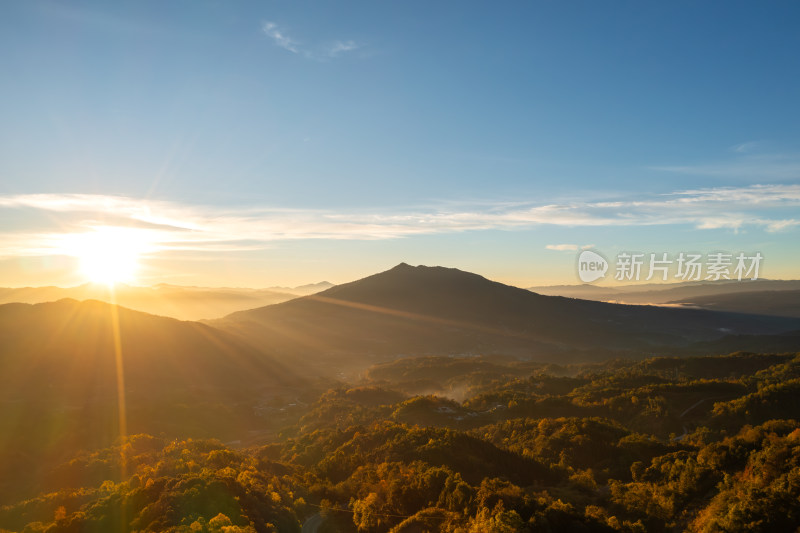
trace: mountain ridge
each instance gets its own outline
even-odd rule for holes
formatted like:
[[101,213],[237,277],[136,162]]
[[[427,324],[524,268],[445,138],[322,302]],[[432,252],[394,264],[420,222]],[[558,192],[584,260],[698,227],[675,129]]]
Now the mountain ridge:
[[273,305],[235,313],[208,323],[264,346],[308,359],[330,361],[343,357],[354,363],[359,357],[370,359],[392,358],[404,355],[502,353],[508,355],[559,358],[565,353],[592,352],[597,356],[688,345],[692,342],[707,341],[729,334],[766,334],[798,329],[798,320],[691,309],[624,305],[543,295],[489,280],[483,276],[453,268],[408,265],[402,263],[388,270],[308,296]]
[[78,286],[66,288],[58,287],[40,287],[0,288],[0,304],[18,302],[31,304],[57,301],[66,298],[72,298],[76,300],[97,300],[116,304],[142,312],[186,320],[196,320],[220,317],[235,311],[286,301],[318,290],[311,287],[301,287],[298,293],[282,292],[272,289],[214,288],[162,284],[146,287],[118,284],[111,290],[107,285],[86,283]]

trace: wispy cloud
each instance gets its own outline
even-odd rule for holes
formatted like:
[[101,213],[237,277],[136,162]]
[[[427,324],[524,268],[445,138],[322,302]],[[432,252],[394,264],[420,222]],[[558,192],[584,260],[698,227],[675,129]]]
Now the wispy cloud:
[[[799,227],[800,185],[772,184],[733,188],[714,188],[677,191],[671,194],[613,200],[541,204],[519,202],[490,204],[481,203],[470,206],[451,204],[423,209],[411,209],[342,211],[262,207],[234,208],[194,205],[117,196],[70,194],[43,194],[0,196],[0,215],[18,222],[14,228],[6,226],[0,233],[0,256],[36,255],[58,253],[63,234],[86,232],[102,226],[136,227],[154,250],[243,251],[267,247],[273,241],[307,239],[337,239],[360,240],[389,239],[429,234],[499,229],[510,230],[544,226],[617,226],[686,225],[705,230],[740,230],[748,227],[769,232],[792,231]],[[553,244],[546,247],[552,250],[578,250],[578,244]]]
[[561,251],[576,251],[578,248],[578,246],[574,244],[549,244],[544,247],[548,250]]
[[770,232],[777,232],[792,228],[793,227],[800,226],[800,220],[794,219],[785,219],[783,220],[766,220],[761,222],[766,228]]
[[353,51],[359,48],[358,44],[351,40],[347,41],[336,41],[327,47],[326,52],[329,57],[336,57],[341,54],[347,52]]
[[354,51],[360,48],[359,44],[352,40],[336,40],[331,43],[312,46],[305,46],[289,36],[286,30],[280,28],[275,22],[268,21],[263,23],[262,28],[263,33],[273,40],[274,44],[283,49],[310,59],[322,61],[338,57],[345,53]]
[[262,31],[273,40],[276,45],[293,53],[299,53],[300,51],[298,44],[281,30],[278,27],[276,23],[267,21],[262,26]]

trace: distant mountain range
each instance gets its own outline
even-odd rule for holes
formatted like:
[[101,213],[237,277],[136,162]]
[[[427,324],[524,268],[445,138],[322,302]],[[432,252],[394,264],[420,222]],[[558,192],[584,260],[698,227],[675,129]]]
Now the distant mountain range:
[[265,290],[291,294],[297,296],[302,296],[312,294],[326,290],[335,286],[334,284],[326,281],[315,283],[292,287],[283,287],[279,286],[275,287],[270,287]]
[[[211,320],[225,317],[235,312],[259,308],[322,292],[333,287],[332,283],[325,281],[294,287],[274,286],[260,289],[217,287],[202,287],[161,284],[149,287],[143,287],[118,284],[112,295],[107,285],[89,283],[73,287],[44,287],[0,288],[0,303],[43,303],[69,298],[81,301],[91,299],[113,303],[138,311],[185,320]],[[708,281],[662,284],[649,283],[612,287],[588,285],[535,286],[527,289],[538,294],[613,303],[686,306],[706,309],[777,316],[800,317],[800,280],[758,280],[754,281]]]
[[334,285],[326,281],[297,287],[272,287],[264,289],[232,288],[210,288],[161,284],[150,287],[140,287],[121,284],[116,285],[113,295],[106,285],[89,283],[69,288],[47,287],[0,288],[0,304],[16,302],[25,303],[38,303],[55,301],[67,298],[82,300],[94,299],[153,314],[188,320],[212,319],[222,317],[233,312],[282,302],[330,288]]
[[769,335],[800,329],[800,319],[664,307],[623,305],[543,295],[491,281],[478,275],[453,269],[400,264],[391,270],[291,301],[236,313],[207,323],[275,352],[293,356],[304,362],[314,361],[318,368],[359,367],[370,361],[391,359],[405,355],[444,354],[505,354],[546,360],[581,359],[600,359],[614,355],[638,354],[687,348],[697,342],[710,342],[729,335]]
[[[696,302],[699,297],[771,291],[779,291],[800,290],[800,280],[747,280],[741,281],[722,280],[718,281],[703,281],[659,284],[655,283],[646,283],[609,287],[585,284],[577,285],[535,286],[527,289],[542,295],[560,296],[598,301],[638,304],[656,304],[679,303],[686,301]],[[740,310],[715,307],[719,310]]]

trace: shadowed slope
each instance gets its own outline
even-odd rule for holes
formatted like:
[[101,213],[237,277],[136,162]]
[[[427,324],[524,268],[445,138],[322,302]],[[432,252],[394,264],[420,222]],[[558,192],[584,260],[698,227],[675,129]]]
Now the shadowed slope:
[[771,290],[767,291],[757,291],[701,296],[670,302],[690,306],[696,306],[701,308],[724,311],[757,313],[757,314],[800,318],[800,290]]

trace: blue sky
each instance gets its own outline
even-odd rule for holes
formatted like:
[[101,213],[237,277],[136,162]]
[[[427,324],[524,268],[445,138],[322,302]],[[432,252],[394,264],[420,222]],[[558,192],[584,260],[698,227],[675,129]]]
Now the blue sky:
[[797,100],[800,5],[790,2],[441,2],[51,2],[4,2],[0,22],[0,286],[81,283],[74,252],[59,237],[107,227],[137,229],[142,237],[139,282],[255,286],[350,280],[403,262],[455,266],[518,285],[575,283],[575,250],[592,244],[601,252],[761,251],[766,277],[797,278],[800,258],[800,107]]

